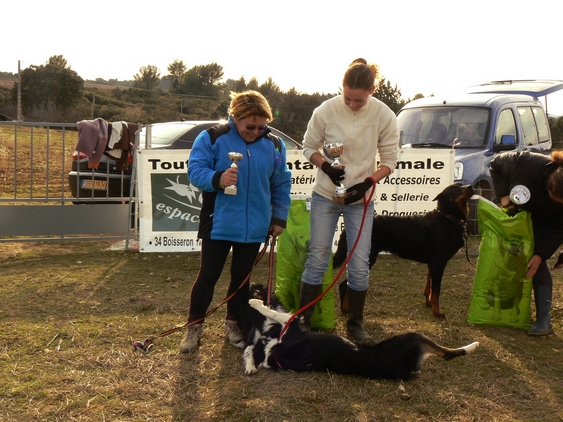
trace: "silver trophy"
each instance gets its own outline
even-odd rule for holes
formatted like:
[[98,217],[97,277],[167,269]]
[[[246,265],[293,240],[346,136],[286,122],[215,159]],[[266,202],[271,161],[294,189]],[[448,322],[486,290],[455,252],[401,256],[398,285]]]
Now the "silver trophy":
[[[330,165],[335,168],[343,168],[343,165],[338,161],[343,152],[344,143],[340,142],[334,142],[323,146],[323,153],[334,162]],[[345,186],[341,181],[339,186],[337,186],[335,190],[335,194],[333,197],[333,201],[340,203],[344,203],[344,200],[347,195]]]
[[[228,158],[232,161],[231,168],[235,168],[239,167],[235,164],[243,159],[243,154],[238,152],[229,152],[228,154]],[[226,186],[224,190],[224,193],[230,195],[236,195],[237,193],[237,186],[235,185],[229,185],[231,186]]]

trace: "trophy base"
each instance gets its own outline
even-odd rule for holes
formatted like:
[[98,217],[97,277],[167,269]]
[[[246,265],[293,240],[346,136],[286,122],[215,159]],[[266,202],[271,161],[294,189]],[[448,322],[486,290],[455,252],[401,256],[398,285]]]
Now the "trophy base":
[[346,193],[336,193],[332,196],[332,200],[337,203],[342,204],[346,203],[345,202],[346,197],[347,197],[350,195]]
[[224,192],[225,194],[230,195],[236,195],[237,193],[237,187],[234,185],[230,186],[225,187]]

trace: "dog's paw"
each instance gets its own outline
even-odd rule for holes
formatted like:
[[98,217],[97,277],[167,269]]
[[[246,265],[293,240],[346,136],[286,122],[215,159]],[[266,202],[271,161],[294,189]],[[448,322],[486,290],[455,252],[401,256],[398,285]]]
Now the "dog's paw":
[[252,308],[256,309],[263,306],[263,301],[259,299],[251,299],[249,300],[249,304]]
[[253,367],[251,368],[246,368],[245,373],[247,375],[253,375],[257,373],[257,368]]

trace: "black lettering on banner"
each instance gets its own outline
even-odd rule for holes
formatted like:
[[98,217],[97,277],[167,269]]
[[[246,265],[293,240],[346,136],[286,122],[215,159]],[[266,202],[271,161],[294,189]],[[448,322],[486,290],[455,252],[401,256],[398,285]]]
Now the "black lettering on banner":
[[428,177],[425,175],[418,177],[400,177],[388,176],[381,181],[380,184],[387,185],[417,185],[421,186],[426,185],[439,185],[441,181],[441,177]]
[[399,202],[408,201],[412,202],[419,201],[429,201],[429,195],[423,193],[419,194],[413,194],[407,193],[401,194],[393,193],[391,196],[391,201],[395,201]]
[[308,176],[302,175],[300,176],[292,177],[291,181],[293,186],[294,185],[313,185],[315,181],[315,177],[313,176]]
[[308,161],[306,161],[302,162],[302,161],[298,159],[293,162],[288,162],[286,163],[289,170],[310,170],[314,169],[314,165],[313,165]]
[[445,167],[445,163],[441,161],[432,162],[432,158],[427,158],[426,161],[398,161],[396,169],[421,170],[427,170],[431,169],[436,170],[440,170]]
[[187,170],[188,160],[184,161],[176,161],[172,162],[164,161],[164,162],[159,159],[150,159],[146,160],[151,164],[151,170],[172,170],[170,169],[179,170]]
[[[164,236],[162,240],[162,246],[165,247],[186,247],[184,246],[193,247],[194,245],[194,240],[192,239],[176,239],[178,238]],[[158,246],[160,245],[155,245]]]
[[380,215],[395,216],[401,216],[420,215],[424,214],[428,211],[427,210],[419,211],[396,211],[382,210]]

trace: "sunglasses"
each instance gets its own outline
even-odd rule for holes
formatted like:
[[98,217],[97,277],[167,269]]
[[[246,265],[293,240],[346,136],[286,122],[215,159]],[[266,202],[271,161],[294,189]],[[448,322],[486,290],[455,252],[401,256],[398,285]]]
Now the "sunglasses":
[[269,126],[265,125],[258,126],[254,125],[249,125],[241,121],[241,123],[245,126],[248,131],[254,131],[257,129],[260,131],[266,130],[265,129]]

